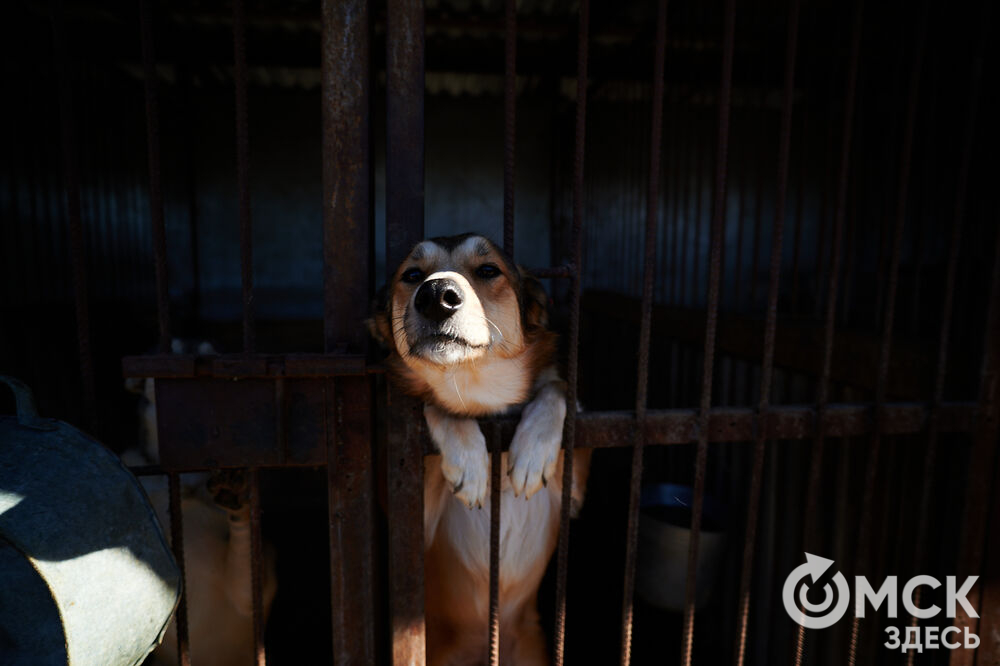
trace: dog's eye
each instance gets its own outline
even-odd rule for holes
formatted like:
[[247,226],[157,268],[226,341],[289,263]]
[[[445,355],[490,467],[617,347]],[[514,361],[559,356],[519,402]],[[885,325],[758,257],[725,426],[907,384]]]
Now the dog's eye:
[[476,269],[475,273],[477,277],[484,279],[492,279],[500,275],[500,270],[495,264],[483,264]]
[[424,277],[424,273],[420,268],[412,267],[403,272],[401,278],[404,282],[413,284],[422,281]]

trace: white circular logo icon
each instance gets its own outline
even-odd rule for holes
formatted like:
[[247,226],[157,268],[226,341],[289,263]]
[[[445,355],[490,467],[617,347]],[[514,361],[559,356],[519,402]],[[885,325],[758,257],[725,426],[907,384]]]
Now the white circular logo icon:
[[[812,629],[825,629],[841,619],[847,610],[850,595],[848,583],[842,573],[838,572],[831,578],[836,587],[836,595],[829,582],[822,587],[823,599],[819,604],[810,603],[807,596],[810,585],[815,584],[834,561],[805,552],[806,563],[800,565],[793,570],[786,579],[783,589],[783,600],[786,611],[791,618],[802,626]],[[807,578],[811,579],[811,584],[806,581]]]

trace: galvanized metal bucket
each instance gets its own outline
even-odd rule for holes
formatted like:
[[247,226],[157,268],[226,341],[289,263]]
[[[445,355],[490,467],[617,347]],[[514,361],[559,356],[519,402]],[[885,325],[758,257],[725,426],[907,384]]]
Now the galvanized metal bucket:
[[0,663],[7,665],[133,666],[140,663],[160,641],[180,596],[180,575],[153,510],[137,480],[111,451],[68,424],[38,417],[30,390],[16,379],[0,376],[0,382],[14,390],[18,417],[0,416]]

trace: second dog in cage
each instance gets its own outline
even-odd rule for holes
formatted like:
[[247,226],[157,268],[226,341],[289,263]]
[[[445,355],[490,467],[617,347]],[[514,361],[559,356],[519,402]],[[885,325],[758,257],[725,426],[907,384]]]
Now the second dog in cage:
[[[181,478],[181,509],[183,520],[186,601],[188,617],[191,662],[220,666],[240,666],[253,660],[253,626],[250,517],[245,476],[241,470],[224,470],[213,473],[184,474]],[[127,379],[125,388],[140,395],[140,446],[122,453],[123,461],[132,466],[159,463],[159,453],[156,418],[155,380],[147,377]],[[161,476],[143,476],[141,481],[162,525],[169,525],[167,479]],[[262,606],[265,622],[276,592],[275,553],[269,544],[265,544],[261,569]],[[161,643],[147,662],[159,666],[172,666],[178,662],[175,619],[170,625]],[[172,354],[215,355],[215,349],[207,342],[194,343],[173,339]]]
[[[547,328],[546,294],[537,281],[507,259],[491,241],[472,233],[423,241],[413,248],[396,272],[371,322],[372,334],[392,352],[388,360],[392,379],[402,390],[423,400],[425,420],[441,457],[427,457],[424,478],[425,515],[427,648],[429,664],[481,664],[488,646],[490,554],[489,463],[486,442],[475,417],[507,412],[523,405],[520,422],[502,463],[507,471],[501,487],[501,528],[499,585],[500,651],[502,663],[524,665],[549,663],[536,605],[538,587],[557,541],[562,489],[562,433],[566,407],[565,386],[555,367],[556,335]],[[576,512],[582,504],[589,467],[590,450],[574,451],[572,507]]]

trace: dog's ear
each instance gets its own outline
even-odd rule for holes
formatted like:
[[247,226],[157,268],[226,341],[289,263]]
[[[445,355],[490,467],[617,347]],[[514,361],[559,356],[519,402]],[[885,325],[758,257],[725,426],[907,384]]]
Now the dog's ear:
[[388,309],[388,285],[383,285],[378,291],[372,303],[372,316],[365,321],[370,334],[378,343],[382,347],[387,350],[393,350],[394,342]]
[[525,330],[546,329],[548,325],[548,296],[539,280],[527,273],[522,267],[518,268],[521,284],[521,301],[522,317]]

